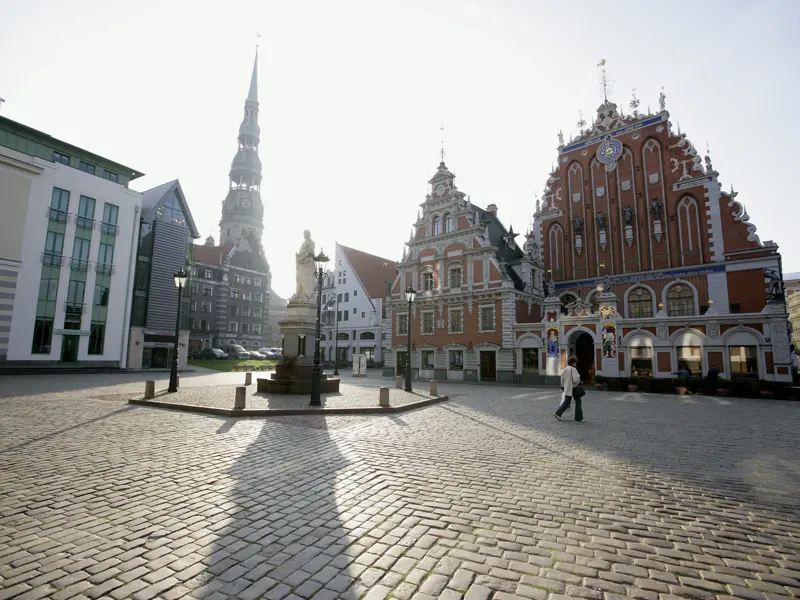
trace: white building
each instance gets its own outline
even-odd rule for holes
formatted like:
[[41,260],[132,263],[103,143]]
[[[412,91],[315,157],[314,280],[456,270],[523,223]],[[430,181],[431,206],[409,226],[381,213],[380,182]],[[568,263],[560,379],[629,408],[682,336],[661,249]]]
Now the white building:
[[143,196],[127,187],[129,181],[138,177],[141,173],[0,116],[0,188],[3,192],[0,225],[0,256],[4,266],[15,263],[14,277],[5,276],[3,286],[14,291],[0,294],[0,344],[7,337],[6,348],[0,352],[0,359],[7,367],[70,363],[82,366],[125,367],[138,227]]
[[326,276],[322,292],[327,302],[326,311],[323,317],[323,328],[321,348],[324,361],[333,361],[336,351],[340,365],[352,361],[353,354],[365,354],[369,362],[381,363],[383,359],[381,352],[381,328],[387,284],[395,279],[397,262],[337,244],[333,266]]

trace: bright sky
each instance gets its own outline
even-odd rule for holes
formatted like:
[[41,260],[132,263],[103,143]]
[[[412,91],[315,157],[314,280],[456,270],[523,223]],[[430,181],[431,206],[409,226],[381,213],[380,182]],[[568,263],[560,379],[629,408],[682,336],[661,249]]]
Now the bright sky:
[[148,174],[131,186],[140,191],[179,177],[202,235],[219,237],[218,225],[252,66],[256,32],[262,33],[259,72],[261,159],[264,165],[265,245],[276,291],[285,298],[294,291],[294,259],[305,227],[330,256],[335,241],[398,261],[439,158],[439,125],[444,121],[446,162],[476,205],[498,204],[500,219],[523,233],[557,153],[557,129],[576,135],[579,109],[590,122],[602,100],[596,64],[605,57],[613,85],[610,98],[627,111],[633,87],[646,108],[657,109],[659,90],[664,86],[671,118],[703,154],[707,143],[725,190],[734,185],[762,239],[780,244],[785,272],[800,271],[800,239],[794,199],[796,143],[800,135],[797,116],[800,2],[796,0],[753,2],[727,0],[699,2],[491,0],[236,0],[205,4],[187,0],[31,0],[5,3],[0,28],[0,95],[6,99],[2,114]]

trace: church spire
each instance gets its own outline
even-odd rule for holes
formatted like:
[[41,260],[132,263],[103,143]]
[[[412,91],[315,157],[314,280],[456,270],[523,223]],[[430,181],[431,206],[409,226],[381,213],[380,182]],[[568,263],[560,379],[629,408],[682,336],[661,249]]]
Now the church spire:
[[258,83],[257,79],[258,59],[258,48],[257,46],[253,67],[250,84],[249,91],[247,99],[249,102],[253,102],[258,103],[258,98],[257,89]]

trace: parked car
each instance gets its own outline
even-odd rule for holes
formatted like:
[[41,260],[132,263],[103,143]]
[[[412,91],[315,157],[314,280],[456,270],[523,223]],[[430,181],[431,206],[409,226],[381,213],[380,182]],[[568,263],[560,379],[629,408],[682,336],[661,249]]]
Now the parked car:
[[231,345],[228,349],[228,353],[229,357],[237,359],[245,360],[250,358],[250,352],[246,350],[240,345]]
[[272,348],[260,348],[259,351],[262,354],[268,359],[272,360],[276,360],[280,358],[281,354],[280,349]]
[[218,348],[204,348],[199,352],[193,353],[189,358],[196,359],[210,360],[227,359],[229,355],[222,350]]
[[257,351],[249,351],[250,357],[251,359],[260,360],[264,360],[268,357],[267,356]]

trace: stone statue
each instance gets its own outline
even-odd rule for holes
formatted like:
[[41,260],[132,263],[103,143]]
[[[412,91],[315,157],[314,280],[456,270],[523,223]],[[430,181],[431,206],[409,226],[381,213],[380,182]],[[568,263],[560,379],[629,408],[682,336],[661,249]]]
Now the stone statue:
[[603,212],[602,211],[597,214],[596,220],[598,229],[599,230],[601,230],[605,229],[605,216]]
[[634,216],[633,209],[630,207],[626,207],[624,210],[625,222],[626,226],[630,226],[633,224],[633,220]]
[[555,287],[554,282],[555,281],[551,280],[547,282],[547,288],[548,296],[554,296],[555,294]]
[[661,111],[662,111],[666,110],[665,105],[665,98],[666,98],[664,93],[663,88],[662,89],[659,96],[659,106]]
[[652,216],[654,220],[660,220],[661,216],[661,212],[662,204],[656,197],[650,207]]
[[560,147],[564,146],[564,136],[562,131],[560,129],[558,133],[559,145]]
[[315,253],[315,244],[311,237],[310,230],[304,230],[304,241],[296,255],[296,291],[291,300],[300,301],[313,298],[315,271],[315,265],[314,261]]
[[392,292],[393,280],[389,279],[385,279],[386,291],[386,296],[391,296]]
[[573,223],[574,231],[575,235],[580,235],[582,231],[583,223],[583,219],[578,216],[574,218]]
[[764,269],[765,282],[768,286],[767,296],[768,302],[775,303],[784,303],[784,298],[783,283],[778,271],[774,269]]

